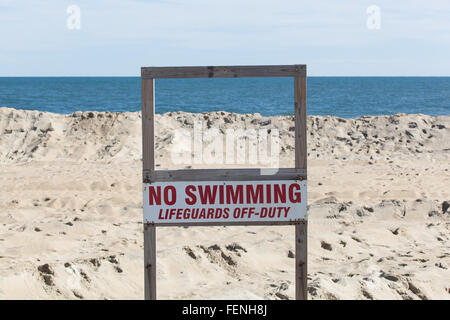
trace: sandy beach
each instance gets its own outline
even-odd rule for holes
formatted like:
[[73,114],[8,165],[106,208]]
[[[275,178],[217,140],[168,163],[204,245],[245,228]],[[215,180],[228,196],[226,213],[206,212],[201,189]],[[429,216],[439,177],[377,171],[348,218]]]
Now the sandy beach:
[[[0,299],[144,299],[143,270],[141,124],[140,113],[78,112],[68,115],[0,108]],[[399,114],[392,116],[375,116],[352,119],[316,116],[308,116],[308,185],[309,221],[308,290],[310,299],[450,299],[450,116],[429,116],[421,114]],[[268,227],[227,227],[157,228],[157,257],[158,299],[294,299],[294,227]],[[191,128],[197,119],[206,127],[224,131],[231,128],[278,129],[280,134],[280,167],[294,166],[294,125],[292,116],[263,117],[258,114],[242,114],[219,112],[197,114],[174,112],[156,116],[156,169],[194,168],[206,165],[178,166],[171,163],[170,151],[183,147],[174,134],[176,128]]]

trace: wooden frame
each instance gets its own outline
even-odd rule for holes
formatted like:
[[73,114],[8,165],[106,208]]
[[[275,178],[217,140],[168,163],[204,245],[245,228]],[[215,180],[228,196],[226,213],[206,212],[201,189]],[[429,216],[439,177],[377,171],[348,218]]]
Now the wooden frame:
[[199,169],[177,170],[159,170],[146,173],[146,178],[144,178],[144,183],[178,181],[244,181],[253,180],[257,181],[278,180],[306,180],[306,169],[288,168],[267,169],[270,170],[274,170],[275,174],[267,175],[261,175],[261,169],[255,169],[239,168],[237,169]]
[[144,79],[167,78],[226,78],[249,77],[306,77],[306,65],[268,65],[264,66],[219,66],[167,67],[143,67],[141,70],[141,77]]
[[[142,124],[143,148],[143,183],[170,181],[234,181],[257,180],[299,180],[307,178],[306,104],[306,65],[272,65],[268,66],[230,66],[186,67],[141,67]],[[240,77],[294,77],[295,147],[295,168],[280,168],[275,175],[261,175],[261,169],[206,169],[184,170],[155,170],[154,137],[155,94],[154,79],[159,78],[237,78]],[[296,285],[295,294],[297,300],[307,300],[307,220],[299,221],[265,222],[245,222],[178,224],[156,224],[145,223],[144,231],[145,300],[156,300],[156,226],[188,226],[251,225],[295,225],[295,281]]]

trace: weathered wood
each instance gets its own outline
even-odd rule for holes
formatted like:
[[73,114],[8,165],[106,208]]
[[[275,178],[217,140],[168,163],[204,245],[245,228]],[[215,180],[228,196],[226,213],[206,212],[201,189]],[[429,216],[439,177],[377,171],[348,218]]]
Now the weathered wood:
[[142,78],[226,78],[249,77],[300,77],[305,76],[306,69],[306,65],[267,65],[265,66],[202,66],[180,67],[145,67],[141,68],[141,74]]
[[152,225],[144,224],[144,272],[145,294],[145,300],[156,300],[156,237],[156,227]]
[[210,222],[178,223],[155,223],[154,225],[158,227],[192,227],[223,226],[270,226],[296,225],[302,222],[304,220],[293,220],[289,221],[245,221],[239,222],[235,221],[231,222]]
[[296,77],[294,80],[294,88],[295,110],[295,168],[306,169],[307,167],[307,144],[306,111],[306,77]]
[[[306,179],[307,157],[306,122],[306,65],[286,65],[282,66],[228,66],[206,67],[145,67],[141,68],[142,94],[142,123],[143,145],[143,181],[147,183],[169,181],[228,181],[263,180],[291,180]],[[283,168],[273,175],[261,175],[260,169],[208,169],[186,170],[167,170],[155,171],[154,138],[154,78],[235,78],[237,77],[294,77],[295,121],[295,168]],[[156,299],[156,226],[226,226],[233,225],[237,226],[264,225],[295,225],[295,264],[296,299],[307,299],[307,219],[295,221],[278,221],[270,222],[260,221],[238,222],[218,222],[159,224],[144,223],[145,298],[146,299]]]
[[155,106],[154,83],[154,79],[141,79],[142,110],[142,135],[143,168],[143,172],[146,174],[150,174],[155,168],[154,143],[154,124]]
[[[307,169],[307,135],[306,120],[306,73],[304,77],[294,77],[294,84],[295,116],[295,167],[299,169]],[[307,221],[305,221],[295,226],[295,279],[296,287],[295,291],[297,300],[307,300]]]
[[[154,79],[141,79],[142,111],[142,144],[143,156],[143,180],[148,179],[145,175],[149,175],[155,170],[154,143],[154,108],[155,104],[154,95]],[[145,274],[144,278],[145,298],[147,300],[156,300],[156,230],[154,226],[149,226],[144,224],[144,266]]]
[[296,282],[295,294],[296,300],[307,300],[307,241],[307,221],[303,221],[295,226],[295,284]]
[[274,171],[262,171],[272,173],[274,174],[261,174],[261,169],[246,168],[240,169],[199,169],[177,170],[157,170],[148,173],[149,179],[143,183],[162,182],[189,181],[258,181],[281,180],[295,180],[306,179],[306,169],[286,168],[270,169]]

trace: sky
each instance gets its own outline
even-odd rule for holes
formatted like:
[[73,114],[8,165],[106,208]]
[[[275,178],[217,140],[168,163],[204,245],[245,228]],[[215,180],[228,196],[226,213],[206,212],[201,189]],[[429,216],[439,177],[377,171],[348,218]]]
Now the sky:
[[[304,1],[300,0],[67,0],[0,0],[0,76],[139,76],[141,66],[307,64],[308,75],[315,76],[450,76],[450,0],[339,0]],[[79,16],[72,10],[73,6],[79,9]]]

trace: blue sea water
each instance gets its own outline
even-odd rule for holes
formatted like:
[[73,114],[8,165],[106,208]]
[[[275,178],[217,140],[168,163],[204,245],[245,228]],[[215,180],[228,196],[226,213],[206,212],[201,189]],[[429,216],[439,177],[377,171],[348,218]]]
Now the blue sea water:
[[[307,83],[308,89],[307,114],[312,115],[332,115],[347,118],[359,117],[366,115],[380,115],[402,113],[422,113],[430,115],[450,115],[450,77],[308,77]],[[20,109],[28,109],[62,113],[71,113],[78,110],[101,111],[136,111],[141,109],[140,94],[140,77],[2,77],[0,81],[0,105]],[[240,113],[251,113],[258,112],[264,116],[293,114],[293,80],[289,78],[239,78],[235,79],[156,79],[156,112],[161,113],[172,111],[202,112],[222,110]]]

